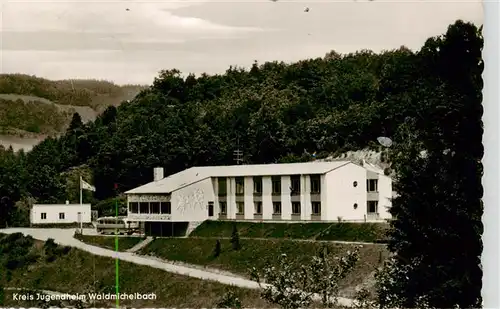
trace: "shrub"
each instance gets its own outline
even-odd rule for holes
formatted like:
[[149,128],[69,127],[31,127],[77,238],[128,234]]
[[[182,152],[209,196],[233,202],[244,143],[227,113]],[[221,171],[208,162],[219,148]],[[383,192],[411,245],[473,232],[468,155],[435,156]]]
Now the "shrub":
[[58,247],[59,246],[55,243],[54,239],[50,238],[45,242],[44,247],[44,249],[46,253],[49,251],[53,251],[54,249]]
[[216,259],[219,255],[220,257],[221,249],[221,244],[219,240],[217,240],[215,246],[213,253],[213,255]]
[[218,308],[236,308],[238,309],[242,307],[241,302],[235,293],[231,290],[227,291],[229,292],[226,292],[216,306]]
[[241,249],[241,247],[240,243],[239,234],[235,223],[234,222],[231,238],[231,242],[233,250],[237,250]]
[[[292,309],[304,308],[310,305],[315,294],[321,296],[321,302],[326,308],[331,308],[336,306],[339,290],[338,282],[342,279],[346,277],[353,268],[359,258],[357,250],[353,252],[349,251],[344,257],[340,258],[329,256],[325,252],[319,256],[313,256],[310,262],[306,264],[296,265],[298,263],[290,260],[286,254],[282,254],[280,258],[278,267],[268,266],[261,273],[254,268],[251,271],[251,279],[259,283],[263,290],[261,296],[264,299],[283,308]],[[261,286],[261,279],[264,279],[266,286]]]

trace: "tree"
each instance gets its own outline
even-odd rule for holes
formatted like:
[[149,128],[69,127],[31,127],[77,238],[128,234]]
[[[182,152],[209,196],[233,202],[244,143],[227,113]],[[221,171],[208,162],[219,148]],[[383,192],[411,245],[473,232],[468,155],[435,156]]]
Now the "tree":
[[[482,167],[480,161],[483,154],[481,112],[481,74],[483,65],[481,58],[482,38],[479,30],[473,25],[459,21],[449,27],[445,36],[428,40],[419,54],[421,66],[429,76],[420,75],[426,79],[428,90],[424,90],[425,84],[421,83],[419,91],[414,91],[415,101],[419,102],[423,120],[416,120],[411,129],[418,137],[417,142],[400,140],[399,146],[392,150],[391,157],[397,175],[395,186],[398,196],[393,202],[390,212],[395,219],[391,224],[389,248],[396,256],[387,263],[385,272],[378,274],[380,306],[411,308],[426,306],[434,308],[466,308],[481,307],[481,285],[482,273],[480,263],[482,248],[481,236],[483,229],[481,219],[483,209],[481,201],[482,193],[481,181]],[[423,94],[439,85],[428,96]]]
[[215,246],[214,250],[213,255],[215,258],[219,257],[221,252],[221,244],[219,240],[217,240]]
[[78,114],[80,113],[74,113],[71,120],[70,124],[68,128],[68,132],[72,132],[82,128],[83,127],[83,123],[80,115]]
[[232,245],[233,250],[240,250],[241,248],[239,234],[237,228],[236,223],[233,223],[231,239],[230,241]]
[[57,171],[53,168],[49,166],[42,166],[38,169],[35,169],[31,175],[29,180],[27,184],[27,187],[32,196],[32,197],[36,199],[38,203],[56,203],[60,202],[64,200],[64,186],[63,181],[61,177]]
[[[297,262],[289,259],[286,254],[282,254],[279,258],[279,266],[275,267],[269,266],[260,271],[254,268],[250,271],[252,280],[256,281],[262,289],[262,298],[285,309],[292,309],[308,307],[312,301],[319,298],[323,306],[330,308],[336,306],[338,298],[339,288],[338,283],[342,279],[352,270],[359,258],[358,250],[349,251],[341,258],[321,253],[320,256],[313,256],[308,264],[297,265]],[[260,282],[265,281],[265,286]]]

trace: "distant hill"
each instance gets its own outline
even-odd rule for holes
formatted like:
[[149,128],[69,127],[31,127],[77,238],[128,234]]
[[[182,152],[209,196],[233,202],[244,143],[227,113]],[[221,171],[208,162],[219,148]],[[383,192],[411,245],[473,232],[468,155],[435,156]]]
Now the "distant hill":
[[63,132],[69,123],[74,112],[78,112],[84,122],[92,121],[109,106],[118,106],[122,102],[131,99],[148,86],[140,85],[128,85],[120,86],[108,81],[94,80],[60,80],[54,81],[38,77],[21,74],[0,74],[0,143],[3,136],[16,136],[21,138],[57,134]]

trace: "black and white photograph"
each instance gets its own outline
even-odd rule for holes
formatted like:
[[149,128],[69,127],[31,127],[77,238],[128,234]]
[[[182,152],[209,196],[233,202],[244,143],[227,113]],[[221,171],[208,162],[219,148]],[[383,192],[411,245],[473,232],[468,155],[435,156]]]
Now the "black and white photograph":
[[[499,241],[485,217],[493,220],[498,235],[498,206],[483,201],[485,195],[492,196],[484,185],[483,173],[498,173],[498,169],[484,164],[486,133],[491,134],[493,109],[485,108],[483,86],[498,89],[498,82],[485,81],[484,44],[485,6],[481,1],[437,0],[149,0],[0,0],[0,308],[260,308],[407,309],[492,308],[499,305],[491,283],[498,272],[498,256],[487,241]],[[485,257],[492,257],[495,267],[486,266]]]

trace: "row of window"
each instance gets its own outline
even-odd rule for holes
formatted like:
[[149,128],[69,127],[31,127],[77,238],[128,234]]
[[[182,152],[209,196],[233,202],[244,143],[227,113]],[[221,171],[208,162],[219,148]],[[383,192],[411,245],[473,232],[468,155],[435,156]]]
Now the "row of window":
[[169,202],[130,202],[129,205],[129,212],[135,214],[143,213],[144,214],[171,214],[171,203]]
[[[301,193],[300,175],[293,175],[295,176],[290,176],[291,180],[291,185],[290,190],[292,195],[297,194],[297,195]],[[311,193],[317,194],[321,192],[321,183],[319,175],[311,175],[310,178],[311,189]],[[281,176],[272,176],[272,194],[281,194]],[[253,194],[262,194],[262,177],[253,177]],[[218,194],[219,196],[227,194],[227,178],[218,178]],[[235,177],[236,191],[236,195],[242,195],[245,193],[244,188],[244,177]]]
[[[64,212],[60,212],[59,214],[59,218],[60,220],[64,220],[65,218],[65,214]],[[47,218],[47,213],[41,213],[41,218],[42,220],[46,220]]]
[[[378,201],[367,201],[367,213],[378,213]],[[321,215],[321,202],[311,202],[311,211],[313,215]],[[292,214],[297,215],[301,214],[301,202],[292,202]],[[273,214],[282,214],[282,202],[273,202]],[[254,214],[262,214],[262,202],[254,202]],[[219,202],[220,210],[220,214],[225,215],[227,214],[227,202]],[[244,214],[244,202],[236,202],[237,214]],[[355,203],[353,207],[356,209],[358,205]]]
[[[313,215],[321,215],[321,202],[311,202],[312,212]],[[297,215],[301,214],[301,202],[292,202],[292,214]],[[273,202],[273,214],[282,214],[282,202]],[[254,214],[262,214],[262,202],[254,202]],[[227,202],[219,202],[220,214],[227,215]],[[244,214],[244,202],[236,202],[237,214],[239,215]]]
[[[290,191],[292,195],[299,195],[301,191],[300,175],[290,176],[291,182]],[[311,194],[319,194],[321,191],[321,183],[319,175],[310,175]],[[281,194],[281,176],[272,177],[272,194]],[[227,195],[227,178],[218,178],[218,195],[221,196]],[[244,186],[244,177],[235,177],[236,191],[236,195],[242,195],[245,193]],[[262,194],[262,177],[253,177],[253,183],[254,187],[253,194]],[[378,192],[378,179],[367,179],[367,192]],[[357,188],[357,183],[355,180],[352,185]]]

